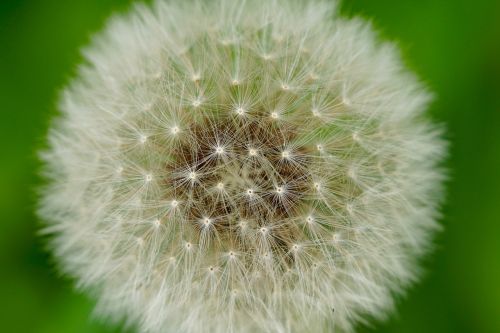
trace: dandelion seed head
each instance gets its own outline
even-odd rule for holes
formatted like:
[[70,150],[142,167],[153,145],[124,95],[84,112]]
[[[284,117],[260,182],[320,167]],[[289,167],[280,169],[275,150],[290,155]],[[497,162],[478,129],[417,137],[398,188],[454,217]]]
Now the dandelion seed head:
[[353,332],[357,321],[385,317],[394,306],[393,297],[418,277],[418,258],[426,251],[436,228],[443,175],[440,165],[446,146],[440,129],[423,115],[431,95],[403,65],[394,45],[381,41],[364,20],[341,18],[330,0],[308,1],[176,1],[156,0],[153,6],[139,5],[128,15],[114,18],[86,51],[86,63],[61,96],[61,115],[49,134],[49,148],[42,154],[50,184],[44,188],[39,211],[51,236],[51,246],[63,271],[76,279],[79,286],[97,296],[97,313],[116,321],[125,320],[143,332]]

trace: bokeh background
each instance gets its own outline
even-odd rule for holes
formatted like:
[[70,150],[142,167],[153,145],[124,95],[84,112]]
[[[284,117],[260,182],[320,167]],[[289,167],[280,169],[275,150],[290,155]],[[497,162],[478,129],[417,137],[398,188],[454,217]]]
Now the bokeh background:
[[[436,94],[437,98],[430,111],[432,117],[446,125],[452,145],[448,165],[450,177],[442,222],[446,230],[436,238],[436,251],[424,261],[427,272],[422,282],[410,290],[407,296],[400,299],[397,313],[384,323],[377,323],[372,327],[360,327],[360,332],[439,333],[453,332],[500,333],[500,0],[428,0],[412,1],[390,0],[344,0],[342,11],[347,15],[362,15],[371,19],[384,37],[398,41],[407,64],[422,77]],[[93,301],[73,291],[71,279],[59,276],[36,234],[39,224],[34,212],[36,197],[35,186],[40,183],[36,150],[43,145],[50,117],[55,114],[58,92],[74,74],[77,63],[81,60],[80,50],[103,25],[110,13],[127,10],[131,0],[0,0],[0,332],[26,333],[121,332],[121,328],[107,326],[91,318]]]

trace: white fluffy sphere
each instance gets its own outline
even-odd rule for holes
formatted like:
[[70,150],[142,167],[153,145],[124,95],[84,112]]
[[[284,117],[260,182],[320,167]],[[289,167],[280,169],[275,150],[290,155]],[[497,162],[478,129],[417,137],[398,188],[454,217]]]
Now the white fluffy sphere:
[[49,148],[43,153],[49,183],[44,189],[40,209],[52,247],[63,271],[76,279],[80,288],[91,291],[98,300],[97,312],[114,320],[125,319],[145,332],[353,332],[355,322],[384,317],[393,306],[393,296],[418,277],[418,259],[428,248],[436,223],[443,174],[439,166],[445,147],[439,129],[422,116],[431,96],[403,65],[393,44],[381,43],[365,21],[338,17],[331,3],[271,0],[157,1],[151,8],[139,4],[129,15],[115,17],[85,52],[86,61],[60,100],[61,115],[52,125]]

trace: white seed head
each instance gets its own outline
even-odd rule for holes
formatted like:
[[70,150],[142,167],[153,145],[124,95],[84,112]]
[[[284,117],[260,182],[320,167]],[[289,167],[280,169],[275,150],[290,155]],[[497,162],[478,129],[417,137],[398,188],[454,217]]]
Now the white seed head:
[[139,5],[128,15],[114,18],[85,52],[86,64],[61,96],[61,117],[53,125],[43,157],[50,181],[41,198],[40,214],[46,222],[54,252],[63,270],[98,298],[97,314],[136,325],[142,332],[244,332],[353,332],[356,322],[385,317],[394,305],[393,297],[418,277],[418,259],[427,249],[437,224],[443,174],[440,164],[446,148],[439,128],[424,116],[431,95],[403,65],[394,44],[382,42],[363,19],[345,19],[336,14],[334,1],[203,0],[176,1],[156,0],[154,6]]

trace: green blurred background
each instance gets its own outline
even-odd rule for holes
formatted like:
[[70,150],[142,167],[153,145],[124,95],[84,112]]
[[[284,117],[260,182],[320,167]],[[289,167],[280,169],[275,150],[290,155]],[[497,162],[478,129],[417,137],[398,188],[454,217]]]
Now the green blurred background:
[[[437,237],[437,250],[426,261],[427,273],[422,282],[410,290],[407,297],[399,299],[398,311],[388,322],[360,328],[360,332],[477,332],[481,333],[500,332],[500,1],[488,0],[458,1],[345,0],[341,10],[348,15],[361,15],[371,18],[386,38],[399,41],[407,64],[422,77],[438,96],[431,109],[432,116],[447,125],[452,147],[448,162],[451,178],[442,222],[446,230]],[[119,332],[120,328],[106,326],[91,319],[92,301],[72,291],[72,280],[58,276],[36,233],[39,224],[32,210],[36,199],[34,188],[38,182],[36,151],[43,143],[50,116],[54,114],[58,92],[75,72],[76,65],[81,59],[79,49],[89,41],[89,37],[100,29],[110,12],[127,10],[131,0],[0,0],[0,320],[0,332]]]

